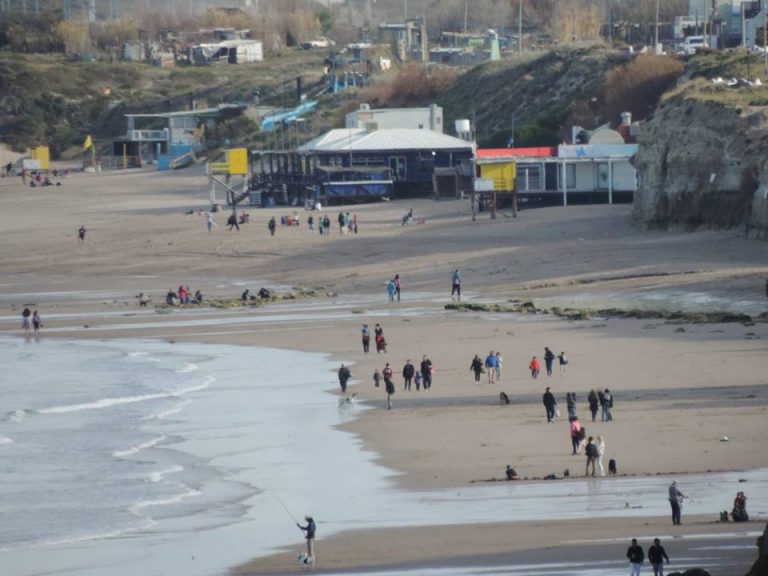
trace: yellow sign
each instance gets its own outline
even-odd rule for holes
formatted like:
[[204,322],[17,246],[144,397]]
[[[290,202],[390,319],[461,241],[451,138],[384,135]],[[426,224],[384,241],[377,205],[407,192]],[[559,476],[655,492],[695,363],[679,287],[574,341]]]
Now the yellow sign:
[[50,166],[50,154],[48,146],[40,146],[32,149],[31,154],[31,159],[39,161],[39,169],[44,170],[49,170]]
[[210,164],[210,169],[212,174],[218,174],[239,175],[246,176],[248,173],[248,152],[246,148],[238,148],[236,149],[230,149],[225,151],[225,160],[222,162],[214,162]]
[[515,190],[516,178],[516,162],[495,162],[480,165],[481,178],[494,180],[494,190],[498,192],[511,192]]
[[83,145],[83,149],[87,150],[93,146],[93,142],[91,136],[87,135]]

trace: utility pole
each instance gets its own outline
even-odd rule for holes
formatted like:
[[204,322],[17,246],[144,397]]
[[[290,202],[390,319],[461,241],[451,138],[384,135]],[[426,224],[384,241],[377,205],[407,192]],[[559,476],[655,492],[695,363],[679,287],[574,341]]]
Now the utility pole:
[[466,35],[467,30],[468,18],[468,0],[465,0],[464,23],[463,21],[463,31]]
[[768,75],[768,7],[763,3],[763,43],[764,65],[764,72]]
[[519,0],[518,23],[518,53],[522,54],[523,36],[522,38],[523,20],[523,0]]
[[655,29],[654,48],[654,52],[658,51],[659,37],[659,4],[660,0],[656,0],[655,13]]

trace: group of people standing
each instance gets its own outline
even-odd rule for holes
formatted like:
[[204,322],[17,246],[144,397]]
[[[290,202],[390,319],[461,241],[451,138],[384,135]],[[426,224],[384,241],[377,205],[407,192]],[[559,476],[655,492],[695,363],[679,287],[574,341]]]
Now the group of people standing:
[[[556,357],[549,347],[545,346],[544,357],[546,373],[549,378],[553,375],[554,361]],[[535,354],[529,364],[532,379],[538,379],[541,369],[541,362]],[[560,372],[561,376],[565,376],[569,362],[567,356],[563,350],[557,357],[559,362]]]
[[[652,545],[648,550],[648,559],[654,571],[654,576],[663,576],[663,568],[664,562],[669,563],[669,558],[663,546],[662,546],[659,538],[655,538]],[[638,544],[637,539],[633,538],[626,554],[630,564],[630,576],[640,576],[641,567],[645,559],[645,554],[641,546]]]
[[491,350],[484,360],[479,357],[476,353],[470,365],[470,371],[474,373],[474,384],[480,384],[481,374],[486,373],[489,384],[493,384],[500,379],[503,359],[500,352]]
[[[427,390],[431,389],[434,369],[431,360],[424,354],[418,370],[409,358],[402,369],[403,385],[403,391],[411,391],[414,384],[417,392],[421,389]],[[380,388],[383,380],[385,389],[387,396],[387,406],[390,411],[392,408],[392,397],[395,393],[394,372],[389,362],[384,367],[381,371],[377,368],[375,369],[372,377],[375,388]]]
[[388,298],[389,302],[394,302],[395,299],[399,302],[401,298],[401,289],[402,285],[400,275],[396,274],[392,279],[387,282],[387,290]]
[[[376,323],[374,329],[374,339],[377,353],[387,352],[387,342],[385,338],[383,329],[379,323]],[[367,354],[370,350],[370,343],[371,333],[368,324],[363,324],[362,326],[361,333],[363,352]]]

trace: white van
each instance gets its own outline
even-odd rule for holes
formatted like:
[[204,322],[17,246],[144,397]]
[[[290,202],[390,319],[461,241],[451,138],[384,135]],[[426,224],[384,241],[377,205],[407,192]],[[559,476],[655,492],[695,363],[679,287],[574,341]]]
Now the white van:
[[706,40],[705,42],[704,36],[689,36],[684,39],[678,50],[679,54],[689,55],[693,55],[701,48],[707,47]]

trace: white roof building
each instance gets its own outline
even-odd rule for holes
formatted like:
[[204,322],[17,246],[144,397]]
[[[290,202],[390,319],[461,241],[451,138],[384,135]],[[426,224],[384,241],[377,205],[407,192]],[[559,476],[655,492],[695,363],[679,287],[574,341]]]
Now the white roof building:
[[464,140],[438,132],[426,129],[408,129],[402,128],[390,129],[368,130],[361,128],[352,128],[348,129],[334,129],[298,148],[298,152],[322,153],[366,151],[377,151],[458,150],[473,151],[473,144]]

